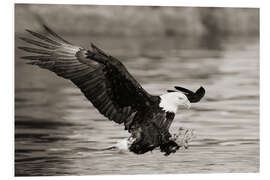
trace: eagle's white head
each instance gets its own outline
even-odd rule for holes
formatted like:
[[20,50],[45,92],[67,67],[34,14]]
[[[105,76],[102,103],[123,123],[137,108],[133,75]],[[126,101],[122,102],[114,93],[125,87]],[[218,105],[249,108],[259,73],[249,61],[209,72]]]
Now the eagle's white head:
[[185,108],[189,109],[191,106],[191,104],[187,97],[184,93],[180,92],[169,92],[171,93],[167,93],[160,96],[161,100],[159,106],[165,110],[166,111],[172,112],[175,113],[177,112],[178,108]]

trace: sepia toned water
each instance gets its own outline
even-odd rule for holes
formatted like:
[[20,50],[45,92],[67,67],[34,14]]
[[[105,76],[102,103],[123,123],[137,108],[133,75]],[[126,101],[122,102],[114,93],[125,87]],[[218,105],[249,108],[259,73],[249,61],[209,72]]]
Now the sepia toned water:
[[[122,126],[111,122],[98,113],[75,86],[70,82],[59,77],[49,71],[25,64],[19,57],[27,54],[15,49],[15,176],[70,175],[129,174],[191,173],[244,172],[259,172],[259,43],[257,38],[243,39],[232,38],[228,39],[193,40],[173,37],[163,38],[153,38],[87,37],[65,36],[66,39],[71,40],[74,44],[78,44],[88,47],[91,40],[101,47],[120,59],[148,92],[159,95],[176,85],[195,90],[201,85],[205,87],[207,93],[200,103],[194,104],[191,109],[178,112],[172,125],[171,132],[175,132],[180,127],[190,128],[194,130],[196,136],[187,150],[180,150],[169,156],[165,156],[157,150],[141,155],[136,155],[130,152],[120,152],[116,150],[100,150],[114,144],[119,140],[129,136]],[[21,41],[16,39],[16,46],[23,45]]]

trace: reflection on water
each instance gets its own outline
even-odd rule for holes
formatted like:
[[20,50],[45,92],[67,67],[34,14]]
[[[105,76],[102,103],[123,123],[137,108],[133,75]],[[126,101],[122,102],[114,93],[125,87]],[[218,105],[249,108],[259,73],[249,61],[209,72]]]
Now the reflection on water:
[[[161,94],[175,85],[183,86],[195,90],[202,84],[206,89],[206,95],[202,102],[196,104],[189,110],[183,110],[178,113],[172,126],[172,132],[176,131],[180,126],[194,129],[196,136],[190,144],[190,149],[180,151],[168,157],[163,156],[158,150],[142,155],[137,155],[128,152],[122,153],[113,150],[101,151],[99,150],[110,146],[119,140],[128,136],[121,125],[114,124],[99,114],[73,84],[45,70],[25,64],[18,58],[23,55],[21,51],[16,50],[15,91],[15,172],[16,176],[33,175],[70,175],[113,174],[173,173],[224,172],[259,172],[259,43],[255,39],[214,42],[206,49],[202,48],[200,42],[172,38],[164,39],[147,38],[143,39],[124,39],[104,37],[92,39],[99,45],[121,59],[131,72],[146,90],[154,94]],[[70,40],[74,39],[74,43],[88,46],[90,37],[65,37]],[[16,47],[22,42],[16,40]]]

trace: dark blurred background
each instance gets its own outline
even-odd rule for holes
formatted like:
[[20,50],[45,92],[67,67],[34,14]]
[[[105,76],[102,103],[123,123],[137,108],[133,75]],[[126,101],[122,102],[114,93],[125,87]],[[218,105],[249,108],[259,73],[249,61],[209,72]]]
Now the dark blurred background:
[[43,21],[50,24],[55,31],[67,34],[93,35],[110,36],[110,35],[117,36],[187,36],[198,37],[210,35],[235,36],[257,36],[259,33],[259,9],[255,8],[215,8],[177,7],[162,7],[154,6],[150,7],[122,6],[95,6],[73,5],[39,5],[17,4],[15,14],[16,24],[15,29],[16,33],[24,33],[24,28],[29,27],[36,29],[40,28],[40,22]]

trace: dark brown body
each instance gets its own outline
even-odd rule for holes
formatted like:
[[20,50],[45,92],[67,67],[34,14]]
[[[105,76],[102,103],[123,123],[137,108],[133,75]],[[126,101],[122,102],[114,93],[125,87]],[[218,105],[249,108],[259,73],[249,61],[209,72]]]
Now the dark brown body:
[[131,146],[129,150],[137,154],[143,154],[156,148],[159,147],[162,152],[165,152],[165,155],[169,155],[171,153],[176,152],[179,147],[174,141],[170,140],[171,134],[169,133],[169,129],[175,115],[174,113],[167,112],[163,110],[157,105],[142,111],[136,114],[129,128],[129,132],[133,135],[131,136],[136,139]]

